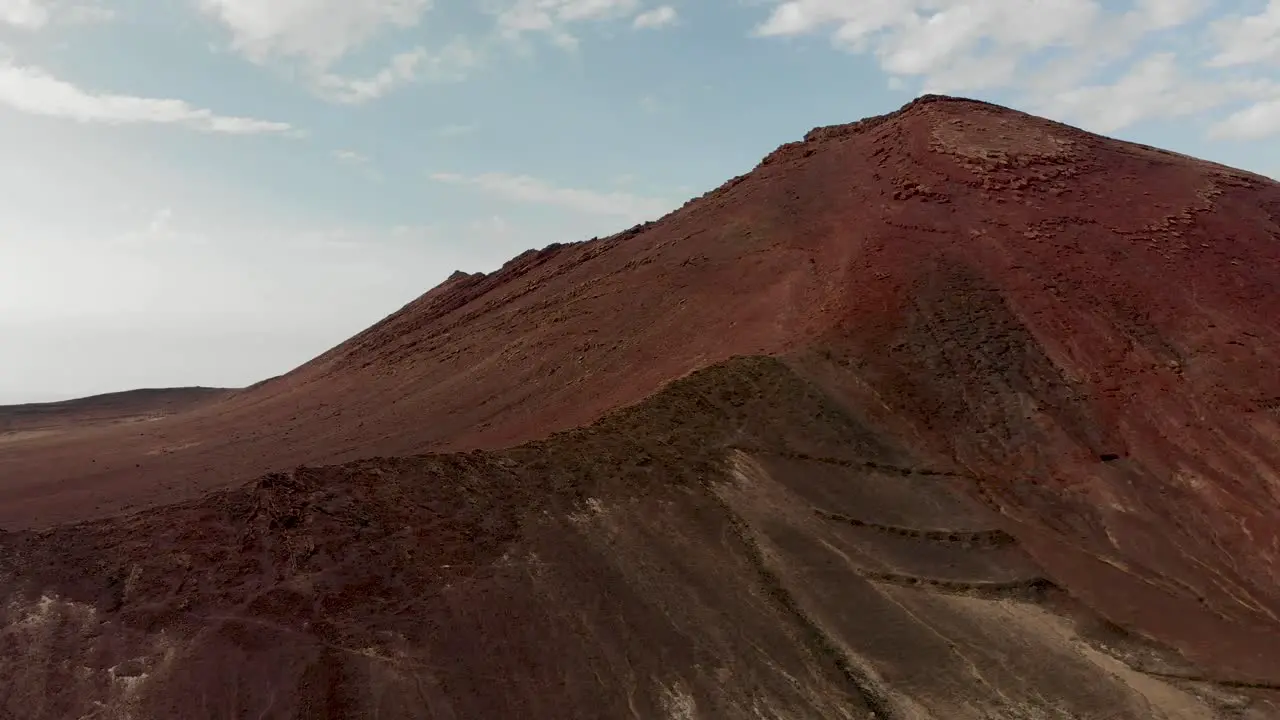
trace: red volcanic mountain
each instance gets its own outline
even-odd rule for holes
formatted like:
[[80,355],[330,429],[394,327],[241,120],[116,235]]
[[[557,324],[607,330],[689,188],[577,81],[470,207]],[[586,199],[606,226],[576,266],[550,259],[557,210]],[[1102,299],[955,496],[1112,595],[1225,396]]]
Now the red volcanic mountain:
[[358,336],[293,372],[150,423],[95,425],[0,443],[0,588],[8,588],[0,644],[0,717],[79,717],[94,711],[134,717],[424,717],[1280,718],[1280,185],[1259,176],[972,101],[926,96],[889,115],[819,130],[770,154],[756,169],[660,220],[612,237],[528,252],[491,274],[459,274]]

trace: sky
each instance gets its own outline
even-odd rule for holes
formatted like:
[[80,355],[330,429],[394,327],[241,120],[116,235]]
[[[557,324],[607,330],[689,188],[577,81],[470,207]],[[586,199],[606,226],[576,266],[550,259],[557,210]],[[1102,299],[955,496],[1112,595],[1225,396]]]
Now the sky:
[[990,100],[1101,132],[1280,177],[1280,0],[203,0],[0,0],[0,374],[0,403],[52,400],[139,387],[241,386],[290,370],[388,314],[457,271],[489,271],[526,249],[610,234],[653,218],[755,166],[766,153],[813,128],[891,111],[926,91]]

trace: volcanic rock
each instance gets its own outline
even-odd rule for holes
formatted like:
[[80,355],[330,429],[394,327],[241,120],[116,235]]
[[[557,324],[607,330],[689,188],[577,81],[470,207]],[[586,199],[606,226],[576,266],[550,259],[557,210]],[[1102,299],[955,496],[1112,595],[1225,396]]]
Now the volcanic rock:
[[100,425],[0,444],[0,637],[0,717],[760,718],[1280,718],[1280,184],[1247,172],[1097,135],[994,105],[929,95],[881,118],[817,130],[769,155],[756,169],[660,220],[611,237],[524,253],[491,274],[458,275],[326,354],[287,374],[144,425]]

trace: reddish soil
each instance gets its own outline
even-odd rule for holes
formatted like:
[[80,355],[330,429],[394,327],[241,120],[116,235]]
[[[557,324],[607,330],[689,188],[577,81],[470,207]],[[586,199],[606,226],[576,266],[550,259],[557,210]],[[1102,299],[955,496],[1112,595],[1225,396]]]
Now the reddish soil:
[[0,437],[20,433],[63,431],[73,428],[125,422],[153,421],[229,397],[236,391],[220,388],[192,387],[186,388],[144,389],[99,395],[67,401],[0,406]]
[[[151,423],[98,425],[0,443],[0,582],[14,588],[3,620],[0,717],[70,717],[97,707],[144,717],[628,717],[1147,718],[1280,717],[1280,184],[1262,177],[971,101],[928,97],[887,116],[818,131],[769,155],[757,169],[656,222],[610,238],[528,252],[491,275],[457,275],[382,322],[294,372]],[[254,478],[306,464],[347,464]]]

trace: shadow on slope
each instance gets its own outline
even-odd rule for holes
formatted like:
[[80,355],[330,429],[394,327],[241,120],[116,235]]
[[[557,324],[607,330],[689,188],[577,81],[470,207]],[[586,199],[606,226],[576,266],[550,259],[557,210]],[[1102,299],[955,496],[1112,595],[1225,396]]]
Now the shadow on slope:
[[250,485],[134,516],[0,536],[0,587],[9,588],[0,619],[0,716],[16,718],[114,717],[667,718],[1207,718],[1271,710],[1265,691],[1210,676],[1167,648],[1127,633],[1077,604],[1024,550],[1003,515],[979,500],[978,478],[902,450],[775,359],[739,358],[683,378],[643,403],[586,427],[506,451],[371,460],[267,476]]

